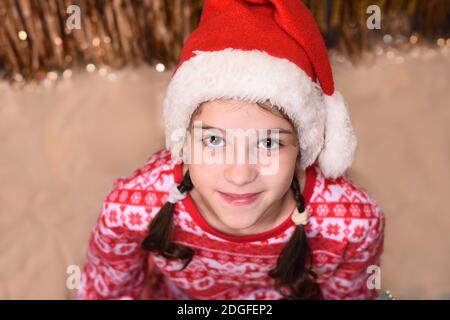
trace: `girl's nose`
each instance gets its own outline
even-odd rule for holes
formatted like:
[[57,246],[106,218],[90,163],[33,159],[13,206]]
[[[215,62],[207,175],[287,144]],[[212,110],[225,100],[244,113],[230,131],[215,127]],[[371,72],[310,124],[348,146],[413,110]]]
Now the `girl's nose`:
[[226,180],[231,183],[237,186],[242,186],[248,184],[252,182],[257,178],[258,174],[257,166],[254,164],[229,164],[225,169],[224,175]]

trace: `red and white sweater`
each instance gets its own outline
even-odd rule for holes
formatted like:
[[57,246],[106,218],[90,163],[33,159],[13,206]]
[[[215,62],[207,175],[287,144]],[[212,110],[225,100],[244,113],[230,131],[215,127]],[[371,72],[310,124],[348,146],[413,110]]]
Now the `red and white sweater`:
[[[116,179],[112,190],[107,196],[90,239],[80,286],[76,296],[81,299],[278,299],[282,296],[274,287],[274,281],[268,275],[268,271],[275,266],[277,258],[294,231],[294,225],[290,218],[271,230],[259,234],[243,236],[231,236],[214,229],[204,219],[190,196],[176,204],[174,219],[174,240],[195,249],[196,254],[185,270],[179,271],[182,265],[180,261],[168,260],[156,254],[149,253],[141,248],[141,243],[148,232],[148,225],[168,198],[169,189],[174,182],[180,183],[183,177],[181,164],[174,161],[168,150],[162,149],[151,156],[143,167],[135,171],[130,177]],[[318,281],[325,299],[375,299],[379,293],[374,289],[369,289],[366,283],[371,273],[366,269],[373,264],[379,266],[383,246],[385,219],[379,206],[364,189],[357,188],[347,176],[336,179],[326,179],[315,164],[307,168],[304,194],[306,207],[311,214],[305,229],[313,257],[313,269],[318,275]]]

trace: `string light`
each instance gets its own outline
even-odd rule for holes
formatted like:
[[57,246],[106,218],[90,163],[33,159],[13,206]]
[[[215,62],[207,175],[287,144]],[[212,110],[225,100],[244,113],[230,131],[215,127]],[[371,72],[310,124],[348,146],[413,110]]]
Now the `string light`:
[[110,73],[107,77],[108,80],[112,82],[116,81],[117,79],[117,78],[116,74],[112,73]]
[[56,81],[58,77],[58,76],[57,72],[53,71],[49,71],[48,73],[47,71],[47,78],[53,81]]
[[14,80],[17,82],[22,82],[24,80],[23,76],[19,73],[18,73],[14,75]]
[[18,36],[20,40],[25,41],[27,38],[28,37],[26,32],[22,30],[18,32]]
[[62,45],[62,39],[59,37],[55,37],[54,41],[55,45],[59,46]]
[[99,69],[99,74],[102,76],[106,76],[108,73],[107,69],[103,67]]
[[417,35],[414,35],[414,34],[410,36],[409,41],[411,44],[415,44],[417,43],[419,39],[418,39]]
[[68,79],[72,76],[72,70],[68,69],[66,69],[63,73],[63,78],[67,80]]
[[389,43],[391,43],[393,39],[392,35],[388,34],[387,34],[383,36],[383,41],[388,44]]
[[161,63],[157,63],[155,67],[157,72],[163,72],[165,69],[165,65]]
[[388,59],[393,59],[395,57],[395,53],[391,50],[387,51],[386,55]]
[[88,64],[87,66],[86,64],[86,69],[87,71],[92,73],[93,72],[94,72],[96,68],[94,64]]
[[92,43],[94,47],[98,47],[100,44],[100,38],[96,37],[92,40]]

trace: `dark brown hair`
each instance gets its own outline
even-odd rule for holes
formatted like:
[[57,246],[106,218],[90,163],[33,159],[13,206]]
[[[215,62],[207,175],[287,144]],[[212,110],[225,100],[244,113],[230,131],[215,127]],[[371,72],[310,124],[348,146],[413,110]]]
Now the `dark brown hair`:
[[[283,295],[283,299],[297,299],[301,300],[310,299],[322,299],[321,291],[316,281],[316,274],[311,270],[312,262],[312,257],[303,225],[297,225],[292,236],[282,251],[277,261],[275,268],[269,271],[269,276],[275,280],[276,286]],[[173,223],[173,218],[175,205],[169,202],[167,202],[152,220],[149,227],[149,233],[142,243],[142,247],[146,250],[157,253],[168,259],[180,259],[184,262],[181,270],[185,269],[194,256],[195,252],[193,249],[181,244],[176,243],[172,241]],[[291,188],[294,195],[298,210],[302,213],[305,209],[305,204],[298,180],[294,173]],[[188,170],[178,188],[180,192],[189,192],[194,188]],[[268,110],[267,104],[262,103],[258,103],[263,109]],[[288,121],[292,123],[289,118],[279,111]],[[191,119],[198,113],[200,108],[198,108]]]

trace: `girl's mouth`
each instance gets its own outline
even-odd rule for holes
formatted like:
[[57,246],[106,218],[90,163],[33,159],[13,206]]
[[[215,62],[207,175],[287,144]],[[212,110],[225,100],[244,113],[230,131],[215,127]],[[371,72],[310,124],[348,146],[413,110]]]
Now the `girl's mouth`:
[[248,205],[249,205],[255,202],[258,198],[261,193],[262,192],[256,193],[237,194],[229,193],[224,193],[219,191],[219,193],[224,200],[233,205],[241,206]]

